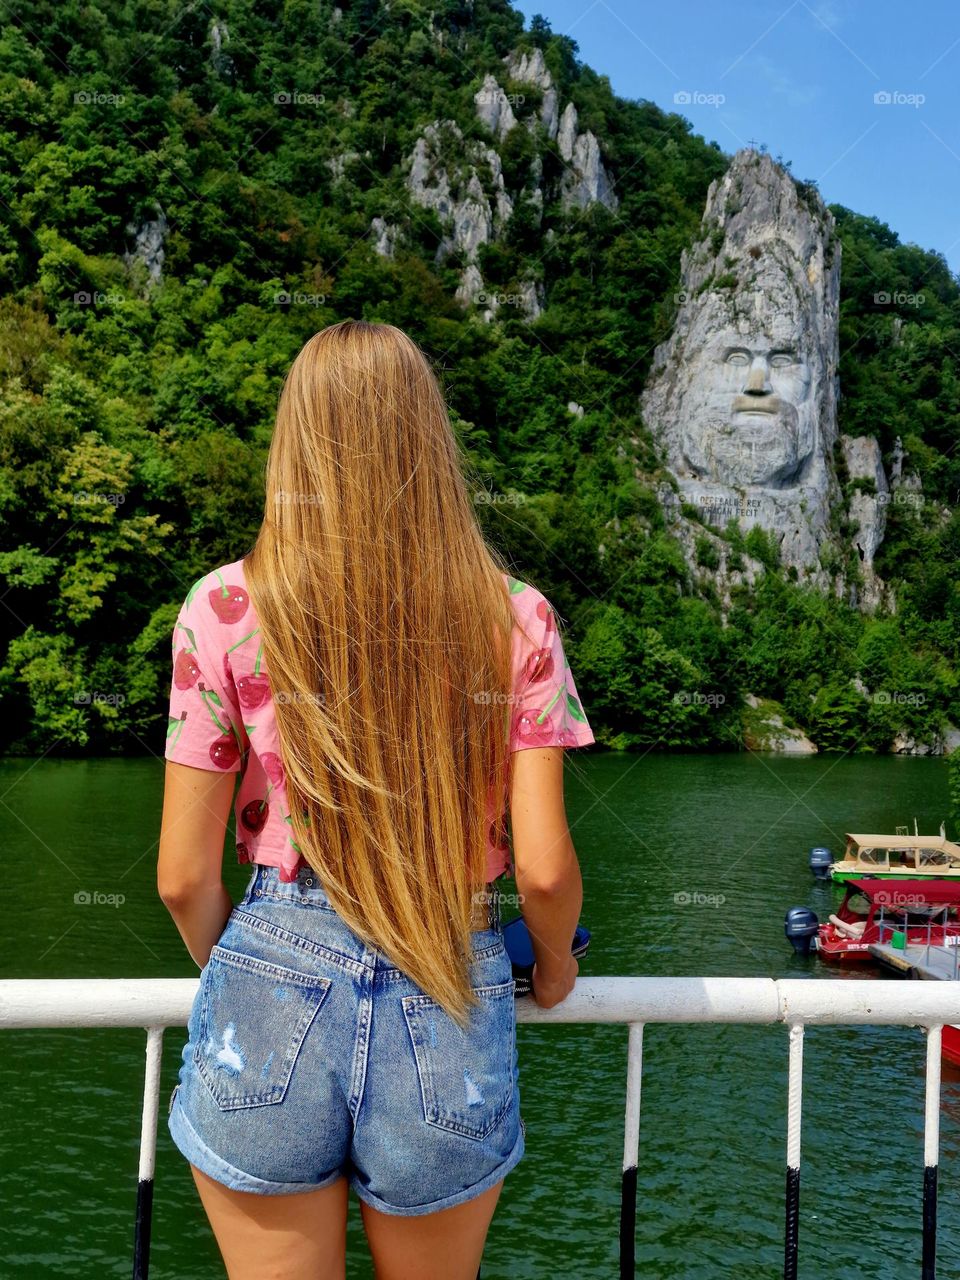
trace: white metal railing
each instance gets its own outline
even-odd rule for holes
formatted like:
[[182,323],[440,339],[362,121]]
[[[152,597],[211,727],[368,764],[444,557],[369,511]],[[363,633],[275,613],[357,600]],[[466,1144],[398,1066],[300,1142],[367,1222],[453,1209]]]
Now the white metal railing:
[[[517,1018],[520,1023],[619,1023],[629,1027],[620,1239],[620,1276],[633,1277],[643,1033],[645,1023],[715,1023],[782,1024],[788,1028],[788,1061],[784,1279],[795,1280],[797,1272],[803,1033],[805,1025],[918,1025],[927,1032],[926,1061],[924,1167],[922,1190],[923,1242],[921,1280],[935,1280],[937,1183],[942,1025],[960,1022],[960,984],[831,979],[816,980],[718,977],[580,977],[573,992],[560,1006],[544,1011],[527,998],[517,1000]],[[147,1031],[145,1076],[133,1272],[134,1280],[147,1278],[163,1029],[187,1025],[200,978],[180,979],[0,980],[0,1029],[72,1027],[143,1027]]]

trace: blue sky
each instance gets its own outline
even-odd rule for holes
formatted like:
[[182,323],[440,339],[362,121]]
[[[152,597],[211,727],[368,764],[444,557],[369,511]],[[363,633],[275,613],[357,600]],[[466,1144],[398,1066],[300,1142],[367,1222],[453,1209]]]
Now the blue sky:
[[[526,19],[540,12],[555,30],[577,41],[581,60],[609,78],[613,91],[624,98],[647,99],[690,120],[695,131],[730,155],[751,140],[791,163],[794,177],[816,180],[824,199],[885,221],[902,239],[942,253],[954,273],[960,273],[960,2],[953,0],[675,0],[515,0]],[[677,93],[691,95],[690,104],[674,102]],[[875,94],[888,94],[890,101],[876,103]]]

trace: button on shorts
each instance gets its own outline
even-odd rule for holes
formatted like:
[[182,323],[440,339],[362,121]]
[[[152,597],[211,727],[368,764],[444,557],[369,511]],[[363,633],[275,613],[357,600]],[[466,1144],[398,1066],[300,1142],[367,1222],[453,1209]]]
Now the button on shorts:
[[404,974],[356,936],[336,914],[316,881],[282,883],[274,867],[257,866],[201,975],[167,1121],[171,1137],[182,1154],[203,1173],[234,1189],[261,1194],[292,1194],[319,1189],[345,1175],[359,1198],[384,1213],[422,1215],[468,1201],[500,1181],[524,1155],[512,971],[499,928],[475,931],[471,983],[479,999],[466,1032]]

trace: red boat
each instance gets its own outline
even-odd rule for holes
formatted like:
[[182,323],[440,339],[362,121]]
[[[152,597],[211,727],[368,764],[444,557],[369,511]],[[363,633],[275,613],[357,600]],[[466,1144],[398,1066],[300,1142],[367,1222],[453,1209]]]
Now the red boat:
[[871,962],[870,944],[891,942],[895,934],[906,937],[906,945],[960,946],[960,883],[957,879],[891,880],[868,878],[847,881],[844,899],[837,912],[830,915],[828,922],[819,925],[817,951],[826,962],[845,964]]

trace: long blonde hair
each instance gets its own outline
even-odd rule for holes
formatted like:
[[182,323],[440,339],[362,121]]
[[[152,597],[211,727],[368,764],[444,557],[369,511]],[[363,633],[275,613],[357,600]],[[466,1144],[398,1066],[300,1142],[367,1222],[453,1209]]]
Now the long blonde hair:
[[244,560],[249,593],[259,618],[285,773],[293,839],[342,919],[464,1025],[476,1000],[469,981],[473,906],[485,882],[489,800],[505,795],[508,776],[513,611],[502,575],[506,567],[480,531],[461,453],[437,379],[417,343],[393,325],[346,320],[311,336],[292,364],[282,390],[267,464],[265,515],[254,548]]

